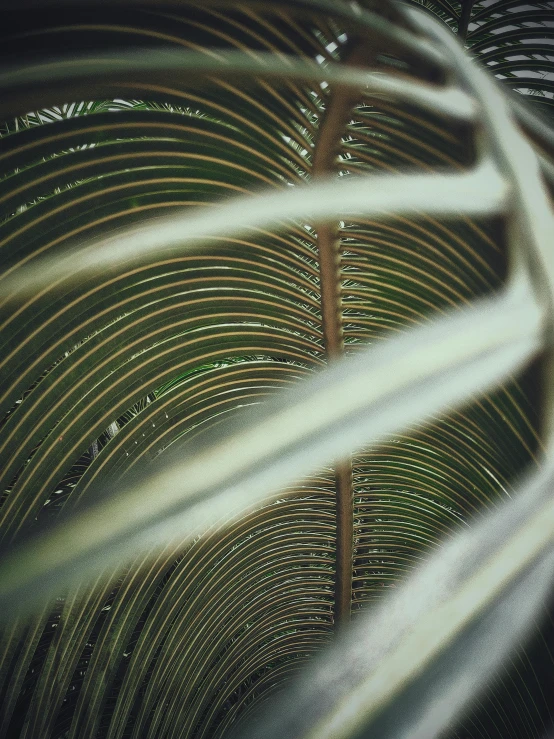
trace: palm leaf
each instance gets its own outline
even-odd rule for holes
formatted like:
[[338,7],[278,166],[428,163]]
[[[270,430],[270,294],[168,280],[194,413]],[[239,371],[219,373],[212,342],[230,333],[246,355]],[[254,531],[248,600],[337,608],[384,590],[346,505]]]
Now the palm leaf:
[[[526,630],[549,585],[549,507],[536,517],[549,480],[548,469],[528,494],[515,481],[550,448],[548,394],[538,404],[536,356],[549,330],[552,216],[544,180],[552,171],[552,136],[548,125],[522,105],[509,104],[434,26],[395,6],[312,1],[98,6],[91,10],[24,0],[3,27],[0,158],[2,278],[3,558],[1,567],[3,736],[89,737],[221,736],[244,725],[341,628],[345,641],[320,662],[323,672],[368,659],[361,674],[318,690],[317,665],[275,710],[288,713],[288,736],[332,731],[431,736],[449,724],[452,736],[508,736],[542,736],[550,717],[537,675],[553,670],[544,654],[497,677],[482,707],[457,719],[474,694],[459,687],[471,675],[480,689]],[[526,44],[529,10],[437,3],[431,9],[466,37],[474,55],[501,65],[511,84],[522,66],[511,59],[512,31],[498,34],[500,16],[518,14],[518,45]],[[394,644],[377,660],[382,631],[366,636],[395,606],[382,596],[429,559],[428,567],[397,595],[402,618],[391,631],[402,641],[406,628],[434,632],[400,672],[395,682],[379,678],[395,660]],[[447,545],[443,542],[487,510],[501,508],[496,518]],[[443,589],[420,584],[441,565],[452,582]],[[522,664],[550,632],[543,625],[520,660]],[[450,712],[432,713],[433,702],[455,693]],[[511,122],[512,110],[534,142],[535,152]],[[503,37],[490,59],[490,34]],[[350,610],[360,623],[348,638]],[[547,52],[543,38],[528,54]],[[335,706],[344,690],[346,715]],[[495,639],[494,655],[481,646]],[[505,567],[501,579],[490,558]]]

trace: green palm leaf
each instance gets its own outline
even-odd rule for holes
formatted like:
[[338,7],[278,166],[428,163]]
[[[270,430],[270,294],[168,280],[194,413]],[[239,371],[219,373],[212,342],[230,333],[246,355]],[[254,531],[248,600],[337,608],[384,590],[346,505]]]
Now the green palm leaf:
[[[526,492],[518,481],[522,471],[550,458],[549,395],[537,391],[550,363],[541,350],[550,333],[552,132],[545,121],[489,84],[428,18],[435,14],[465,37],[472,54],[540,109],[550,110],[549,4],[421,2],[432,15],[374,2],[125,3],[79,7],[48,0],[24,0],[11,8],[2,35],[0,168],[1,336],[2,479],[0,568],[2,737],[215,737],[245,730],[271,696],[291,684],[277,708],[276,736],[432,736],[448,727],[453,737],[541,737],[548,729],[550,705],[541,690],[554,668],[543,645],[552,631],[543,623],[507,672],[496,672],[506,653],[524,637],[547,591],[550,571],[549,465]],[[292,678],[319,650],[323,652],[300,684]],[[467,705],[494,674],[488,694],[468,714]],[[269,713],[254,736],[274,731]],[[439,571],[446,583],[441,589],[425,583]],[[317,671],[334,676],[322,689]],[[322,649],[345,628],[333,651]],[[432,710],[447,695],[449,711]],[[510,120],[514,114],[535,149]],[[468,529],[487,510],[490,521]]]

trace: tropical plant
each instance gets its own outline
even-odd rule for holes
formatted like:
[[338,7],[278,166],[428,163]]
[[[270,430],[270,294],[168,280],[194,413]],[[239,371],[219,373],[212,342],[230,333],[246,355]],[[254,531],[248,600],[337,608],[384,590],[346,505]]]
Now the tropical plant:
[[[347,2],[343,0],[125,0],[78,3],[67,0],[9,0],[1,33],[0,163],[2,503],[0,737],[19,739],[143,739],[237,735],[270,737],[543,738],[551,730],[554,628],[547,596],[554,569],[550,366],[554,285],[552,249],[554,176],[552,2]],[[474,64],[451,31],[457,33],[480,64]]]

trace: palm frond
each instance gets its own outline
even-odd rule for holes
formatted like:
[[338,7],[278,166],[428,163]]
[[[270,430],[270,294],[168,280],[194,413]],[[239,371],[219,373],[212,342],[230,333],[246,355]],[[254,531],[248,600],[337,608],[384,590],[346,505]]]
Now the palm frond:
[[[219,737],[231,732],[286,736],[421,736],[542,738],[552,723],[548,698],[541,691],[554,667],[544,643],[552,638],[551,620],[530,626],[548,591],[551,563],[549,346],[554,273],[551,254],[554,135],[543,117],[508,97],[466,58],[452,35],[431,20],[435,14],[462,37],[473,56],[548,113],[550,4],[418,2],[419,10],[386,3],[319,0],[105,3],[81,7],[57,0],[19,0],[1,30],[0,240],[4,269],[0,279],[2,463],[0,598],[2,602],[0,737],[104,738]],[[284,689],[274,714],[263,714],[266,701]],[[498,672],[511,649],[513,666]],[[532,630],[528,647],[512,650]]]

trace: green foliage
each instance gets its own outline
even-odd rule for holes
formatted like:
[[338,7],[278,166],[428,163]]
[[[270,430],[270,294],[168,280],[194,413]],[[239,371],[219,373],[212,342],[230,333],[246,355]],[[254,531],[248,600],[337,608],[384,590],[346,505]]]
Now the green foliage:
[[[269,717],[257,736],[323,736],[337,720],[344,735],[411,736],[432,700],[458,678],[484,682],[524,633],[547,589],[550,563],[535,512],[552,515],[545,501],[546,472],[529,498],[520,491],[520,475],[541,461],[541,365],[532,362],[539,349],[544,318],[530,294],[513,295],[513,223],[506,208],[506,183],[493,168],[478,167],[484,143],[470,91],[443,85],[452,76],[445,50],[428,43],[392,4],[316,1],[281,2],[78,5],[24,0],[6,12],[0,35],[0,246],[4,271],[0,283],[0,386],[2,495],[0,508],[2,633],[0,644],[0,739],[93,739],[218,737],[245,730],[273,696],[293,685],[277,709],[289,718],[276,728]],[[452,737],[541,739],[551,721],[551,703],[544,687],[553,677],[551,618],[543,621],[461,719],[471,696],[459,691],[460,710],[445,720]],[[521,11],[513,3],[475,4],[467,42],[472,53],[547,112],[551,107],[549,3]],[[327,652],[337,626],[337,518],[334,462],[352,451],[352,608],[355,636]],[[427,616],[442,636],[413,651],[409,686],[383,680],[383,712],[376,683],[394,649],[370,625],[389,621],[404,640],[406,628],[424,635]],[[323,273],[320,249],[326,224],[335,228],[337,306],[345,360],[327,369],[329,320],[322,311]],[[461,3],[422,3],[455,30],[462,12]],[[336,707],[342,696],[364,694],[365,710],[350,708],[352,727]],[[517,567],[507,544],[518,536],[537,544]],[[444,556],[453,558],[443,589],[427,584]],[[496,556],[509,571],[500,591],[491,563]],[[491,528],[470,528],[483,514],[497,511]],[[531,13],[540,24],[540,39],[528,44]],[[336,678],[320,691],[316,665]],[[377,50],[359,62],[350,56],[357,47]],[[391,616],[397,590],[404,622]],[[519,501],[517,526],[504,503]],[[361,676],[349,669],[359,658],[365,666]],[[451,603],[466,604],[453,617],[447,615]],[[504,31],[508,12],[518,31]]]

